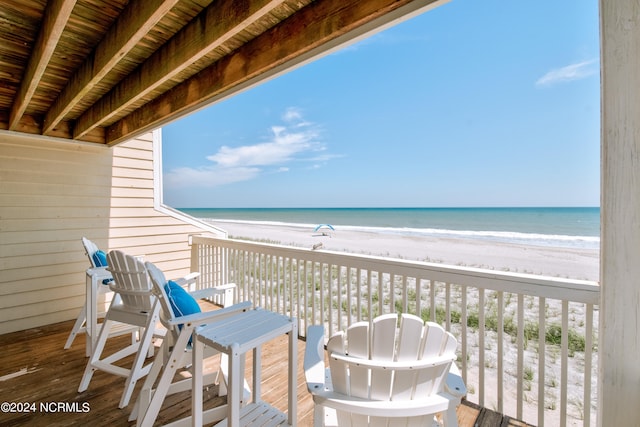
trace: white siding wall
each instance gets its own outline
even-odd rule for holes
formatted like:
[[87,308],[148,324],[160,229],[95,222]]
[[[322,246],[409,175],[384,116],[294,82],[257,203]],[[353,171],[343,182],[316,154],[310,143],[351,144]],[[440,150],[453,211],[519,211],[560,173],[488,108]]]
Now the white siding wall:
[[17,136],[2,132],[0,136],[0,334],[72,319],[76,317],[84,301],[85,283],[84,272],[89,265],[80,240],[83,235],[93,240],[104,250],[121,249],[156,263],[171,277],[188,273],[190,262],[189,234],[202,233],[202,229],[171,217],[154,209],[154,194],[153,147],[151,134],[113,148],[31,137]]

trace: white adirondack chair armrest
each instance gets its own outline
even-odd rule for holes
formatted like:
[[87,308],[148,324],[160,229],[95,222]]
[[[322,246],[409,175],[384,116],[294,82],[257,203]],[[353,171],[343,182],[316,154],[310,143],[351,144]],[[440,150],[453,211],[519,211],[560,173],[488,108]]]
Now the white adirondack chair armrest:
[[183,277],[172,279],[171,280],[179,285],[183,287],[189,284],[194,283],[199,276],[200,276],[200,272],[193,272]]
[[252,303],[249,301],[245,301],[234,305],[217,310],[210,311],[191,314],[186,316],[183,316],[172,319],[167,322],[170,325],[174,326],[182,324],[194,327],[213,322],[238,313],[244,311],[251,309]]
[[202,299],[211,297],[215,295],[224,295],[227,290],[231,289],[236,290],[236,283],[228,283],[223,285],[197,290],[190,292],[190,295],[197,299]]
[[99,273],[104,274],[111,274],[107,266],[101,266],[99,267],[92,267],[86,270],[87,274],[92,275],[90,274],[95,274]]
[[335,360],[342,361],[349,364],[371,369],[388,370],[412,370],[419,369],[430,366],[435,366],[454,361],[456,356],[441,356],[419,360],[393,361],[387,361],[364,359],[347,355],[333,353],[329,356]]
[[313,393],[314,402],[322,406],[354,413],[371,416],[398,417],[409,417],[425,415],[445,411],[449,408],[450,401],[447,397],[436,394],[425,399],[403,400],[384,401],[378,400],[367,400],[330,391],[324,390]]
[[456,364],[452,363],[448,374],[445,380],[445,391],[459,399],[467,395],[467,389],[465,384],[462,378],[459,370]]
[[307,332],[305,352],[303,365],[307,387],[309,392],[313,394],[317,391],[324,389],[325,383],[324,343],[324,327],[319,325],[308,326]]

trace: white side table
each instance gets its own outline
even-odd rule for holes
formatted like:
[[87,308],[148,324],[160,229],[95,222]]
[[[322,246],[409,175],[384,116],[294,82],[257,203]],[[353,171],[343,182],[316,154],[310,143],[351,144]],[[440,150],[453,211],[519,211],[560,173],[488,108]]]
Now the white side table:
[[[203,421],[202,414],[202,393],[203,383],[202,374],[204,345],[209,346],[227,355],[229,360],[229,368],[227,404],[228,417],[216,426],[236,427],[246,425],[251,422],[260,425],[258,419],[271,420],[271,425],[285,424],[293,427],[296,423],[297,411],[297,324],[296,319],[258,308],[253,310],[238,314],[198,329],[194,333],[193,347],[192,416],[193,425],[200,427]],[[286,415],[260,399],[261,363],[261,345],[283,334],[289,334],[288,357],[288,411]],[[245,354],[253,349],[253,369],[252,398],[250,404],[242,405],[242,398],[244,379]]]

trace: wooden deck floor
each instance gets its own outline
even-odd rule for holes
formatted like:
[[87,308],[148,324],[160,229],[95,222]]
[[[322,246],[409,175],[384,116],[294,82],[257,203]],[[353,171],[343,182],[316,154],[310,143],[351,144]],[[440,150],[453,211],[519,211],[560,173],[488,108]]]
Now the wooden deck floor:
[[[19,405],[26,406],[22,412],[6,412],[5,407],[0,413],[0,425],[5,426],[127,426],[135,424],[127,421],[133,403],[121,410],[117,408],[124,385],[124,378],[96,371],[87,391],[80,393],[76,392],[87,361],[84,355],[84,334],[78,337],[70,349],[62,350],[73,322],[69,321],[48,326],[0,336],[0,402],[14,402],[17,410]],[[281,339],[274,340],[263,347],[263,380],[262,391],[263,399],[284,411],[287,405],[286,354],[286,336]],[[458,409],[460,427],[525,426],[523,424],[465,401]],[[304,342],[300,340],[298,362],[298,426],[312,426],[312,402],[306,390],[302,366]],[[190,393],[182,393],[167,399],[157,421],[158,426],[190,414]],[[123,346],[128,340],[127,336],[109,340],[114,347]],[[209,405],[220,404],[224,400],[217,397],[209,401]],[[132,402],[143,382],[139,381]],[[44,412],[41,403],[49,408],[51,412]],[[250,373],[250,356],[247,365]]]

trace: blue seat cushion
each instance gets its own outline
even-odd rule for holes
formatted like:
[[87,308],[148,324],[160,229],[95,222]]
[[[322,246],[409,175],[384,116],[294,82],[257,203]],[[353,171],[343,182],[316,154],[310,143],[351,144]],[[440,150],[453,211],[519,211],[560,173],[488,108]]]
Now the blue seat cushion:
[[175,316],[179,317],[201,312],[200,307],[195,299],[179,285],[173,281],[168,281],[164,288]]
[[106,253],[101,250],[97,250],[92,256],[93,261],[96,267],[104,267],[108,266],[107,262]]
[[[164,289],[175,317],[179,317],[201,312],[201,309],[196,300],[183,288],[175,282],[170,280],[165,284]],[[192,336],[188,342],[188,346],[192,346]],[[179,323],[178,327],[180,331],[183,325]]]

